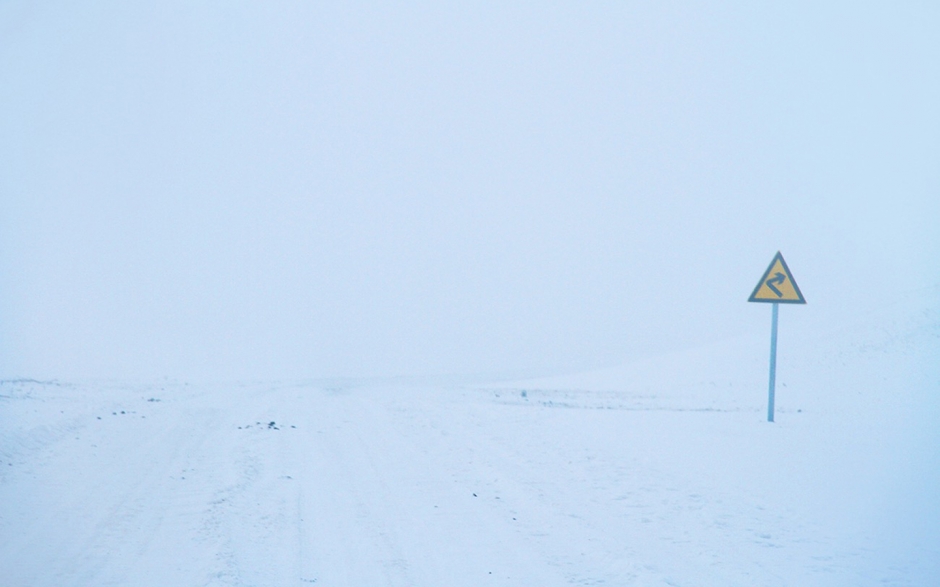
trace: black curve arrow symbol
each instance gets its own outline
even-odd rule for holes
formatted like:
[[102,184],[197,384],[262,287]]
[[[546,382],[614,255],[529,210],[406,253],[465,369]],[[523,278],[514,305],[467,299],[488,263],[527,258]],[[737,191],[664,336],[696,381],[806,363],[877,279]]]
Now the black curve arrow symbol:
[[768,287],[779,297],[783,297],[782,292],[773,284],[782,285],[786,281],[786,277],[783,273],[777,272],[773,278],[769,279],[765,282]]

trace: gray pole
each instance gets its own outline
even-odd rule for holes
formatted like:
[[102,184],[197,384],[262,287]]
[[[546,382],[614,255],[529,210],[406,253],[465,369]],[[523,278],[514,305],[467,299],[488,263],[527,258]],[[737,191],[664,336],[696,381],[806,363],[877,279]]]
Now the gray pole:
[[768,422],[774,422],[775,383],[777,335],[778,317],[778,303],[773,303],[770,357],[769,395],[768,408]]

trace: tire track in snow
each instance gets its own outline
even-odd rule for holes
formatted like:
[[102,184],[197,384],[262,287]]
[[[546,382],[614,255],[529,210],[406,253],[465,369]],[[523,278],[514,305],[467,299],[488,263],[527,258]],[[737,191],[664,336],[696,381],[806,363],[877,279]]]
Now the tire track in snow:
[[516,585],[520,584],[559,585],[564,583],[533,550],[529,542],[508,519],[492,513],[452,472],[463,455],[449,442],[442,442],[443,434],[456,428],[452,421],[438,419],[452,404],[444,399],[446,390],[362,389],[342,397],[323,397],[316,410],[319,426],[313,435],[313,460],[319,462],[319,475],[328,475],[326,484],[309,478],[305,488],[307,532],[318,537],[309,543],[319,573],[314,578],[324,585]]
[[[121,584],[122,557],[138,558],[146,549],[151,533],[147,531],[158,525],[175,494],[167,485],[177,463],[205,437],[205,427],[162,426],[157,417],[150,420],[119,418],[83,427],[81,436],[57,449],[55,458],[44,464],[33,484],[37,494],[29,507],[35,515],[25,534],[8,553],[14,582],[26,585],[92,585]],[[81,469],[76,469],[75,463],[81,463]]]

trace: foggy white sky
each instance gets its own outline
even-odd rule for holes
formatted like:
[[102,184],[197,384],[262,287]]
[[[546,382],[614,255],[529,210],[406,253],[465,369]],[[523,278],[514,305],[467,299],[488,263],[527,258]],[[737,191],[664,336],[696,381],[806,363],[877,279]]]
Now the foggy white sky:
[[930,2],[863,7],[851,2],[757,7],[757,3],[504,3],[424,4],[268,2],[43,3],[0,1],[0,377],[309,377],[457,373],[546,373],[618,363],[640,355],[767,329],[768,308],[744,302],[776,250],[782,250],[809,304],[787,319],[830,323],[940,280],[940,7]]

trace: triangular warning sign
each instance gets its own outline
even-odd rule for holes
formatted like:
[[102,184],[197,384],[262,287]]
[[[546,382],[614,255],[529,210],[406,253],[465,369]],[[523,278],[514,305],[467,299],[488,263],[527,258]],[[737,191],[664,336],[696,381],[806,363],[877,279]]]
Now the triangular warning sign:
[[784,303],[805,304],[805,300],[788,267],[780,252],[777,252],[769,266],[748,300],[750,302]]

